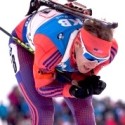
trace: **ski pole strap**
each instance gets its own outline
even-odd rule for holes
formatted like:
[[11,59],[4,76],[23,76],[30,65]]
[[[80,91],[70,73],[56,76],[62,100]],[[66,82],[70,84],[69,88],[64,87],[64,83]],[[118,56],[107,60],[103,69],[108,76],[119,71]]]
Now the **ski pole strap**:
[[1,27],[0,26],[0,30],[10,37],[12,39],[18,44],[27,50],[31,53],[33,54],[34,52],[34,50],[29,46],[24,43],[19,39],[10,34],[10,33]]
[[102,27],[103,26],[106,28],[113,28],[113,29],[117,27],[118,27],[118,23],[114,22],[113,23],[101,20],[91,17],[93,16],[86,15],[81,12],[77,10],[72,10],[72,8],[62,4],[55,2],[51,0],[41,0],[40,3],[41,6],[45,5],[46,6],[50,7],[51,8],[59,11],[62,12],[74,15],[82,19],[82,20],[89,19],[98,21],[102,23]]

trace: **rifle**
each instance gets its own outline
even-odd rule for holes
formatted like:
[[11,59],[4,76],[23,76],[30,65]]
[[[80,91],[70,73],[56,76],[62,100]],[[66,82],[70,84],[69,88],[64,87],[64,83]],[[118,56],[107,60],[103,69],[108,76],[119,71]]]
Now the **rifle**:
[[[60,12],[61,12],[73,15],[80,18],[84,21],[86,19],[88,19],[96,21],[101,22],[102,26],[102,27],[107,28],[113,28],[113,29],[117,27],[118,27],[118,23],[116,22],[109,22],[102,20],[100,20],[91,16],[93,14],[87,15],[83,13],[83,10],[86,9],[86,5],[83,9],[82,7],[82,11],[81,9],[78,9],[78,7],[68,6],[66,4],[64,5],[51,0],[43,0],[39,1],[37,0],[39,4],[39,5],[40,6],[36,5],[37,7],[36,12],[40,7],[41,6],[46,6],[56,10]],[[72,4],[74,0],[72,0],[71,2]],[[30,15],[32,13],[31,11]],[[36,0],[35,1],[36,4]],[[35,3],[34,5],[35,7]]]
[[[31,2],[35,1],[36,2],[32,5],[35,6],[35,3],[39,3],[39,6],[37,5],[38,8],[32,11],[29,12],[31,13],[29,13],[30,15],[33,11],[37,11],[37,10],[39,7],[44,5],[49,7],[53,9],[56,9],[58,11],[73,15],[78,17],[82,19],[82,20],[87,19],[95,20],[101,22],[104,27],[112,28],[116,28],[118,25],[118,23],[114,23],[106,22],[105,21],[94,18],[91,16],[84,14],[83,13],[83,9],[79,9],[76,7],[74,7],[70,6],[72,7],[65,5],[49,0],[40,0],[42,1],[36,0],[31,0]],[[34,50],[30,47],[24,43],[19,39],[13,36],[7,31],[3,28],[1,27],[0,26],[0,30],[10,37],[11,38],[18,44],[20,45],[31,53],[33,54],[34,52]],[[73,2],[77,0],[68,0],[69,2]],[[87,7],[83,5],[81,5],[82,7],[86,9]],[[80,6],[80,3],[76,3],[79,4]]]

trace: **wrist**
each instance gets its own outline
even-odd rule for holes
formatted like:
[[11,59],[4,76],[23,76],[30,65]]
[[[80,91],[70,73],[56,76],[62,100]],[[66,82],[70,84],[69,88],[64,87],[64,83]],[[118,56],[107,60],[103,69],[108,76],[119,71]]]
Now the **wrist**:
[[67,83],[67,84],[64,85],[63,92],[62,93],[64,97],[72,97],[72,96],[69,92],[70,89],[72,85]]

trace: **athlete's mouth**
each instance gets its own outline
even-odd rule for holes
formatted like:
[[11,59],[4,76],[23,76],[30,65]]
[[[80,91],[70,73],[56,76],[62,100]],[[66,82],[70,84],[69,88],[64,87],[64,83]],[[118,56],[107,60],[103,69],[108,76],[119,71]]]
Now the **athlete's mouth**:
[[91,68],[89,68],[84,65],[85,66],[83,66],[85,70],[89,70]]

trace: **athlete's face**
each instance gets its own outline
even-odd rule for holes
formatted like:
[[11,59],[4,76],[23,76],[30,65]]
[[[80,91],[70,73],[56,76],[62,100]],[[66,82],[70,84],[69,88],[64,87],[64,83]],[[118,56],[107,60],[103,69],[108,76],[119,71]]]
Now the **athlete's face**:
[[79,72],[84,73],[86,73],[93,69],[98,65],[98,61],[96,59],[95,61],[91,61],[87,59],[83,56],[83,51],[84,51],[81,44],[79,43],[75,43],[75,50],[76,58],[76,62]]

